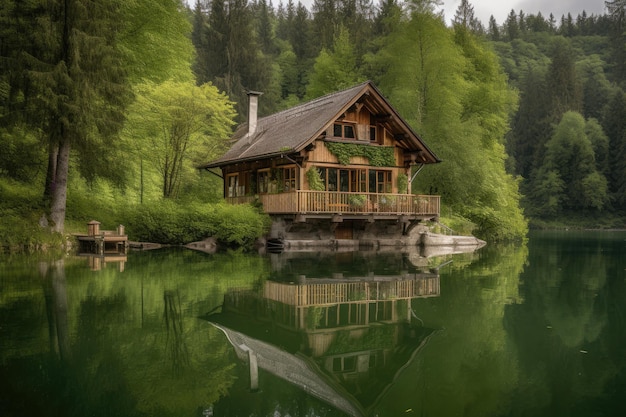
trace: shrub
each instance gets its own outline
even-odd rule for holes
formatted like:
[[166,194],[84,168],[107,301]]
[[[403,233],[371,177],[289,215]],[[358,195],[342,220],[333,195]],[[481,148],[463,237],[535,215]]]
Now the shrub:
[[236,245],[245,246],[250,245],[267,231],[269,224],[269,217],[258,212],[252,205],[239,205],[191,203],[187,205],[181,205],[169,200],[164,200],[154,204],[137,206],[129,210],[125,216],[126,229],[131,239],[164,244],[183,244],[201,240],[210,237],[215,237],[220,243],[230,246]]
[[364,206],[366,201],[367,201],[367,197],[365,195],[359,194],[353,194],[348,197],[348,204],[354,207],[362,207]]

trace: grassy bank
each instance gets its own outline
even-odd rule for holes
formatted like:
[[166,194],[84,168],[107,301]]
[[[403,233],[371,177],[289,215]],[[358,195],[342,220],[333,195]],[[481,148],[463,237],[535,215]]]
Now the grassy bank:
[[530,218],[529,225],[531,229],[540,230],[555,230],[576,229],[583,230],[587,229],[600,230],[626,229],[626,213],[605,214],[600,216],[594,216],[582,213],[567,213],[555,219],[546,219]]
[[269,227],[269,218],[250,205],[232,206],[220,202],[214,203],[191,201],[158,200],[143,204],[133,204],[123,197],[105,193],[70,192],[68,196],[65,235],[49,232],[41,220],[44,212],[40,188],[16,182],[0,180],[0,247],[5,251],[17,251],[24,250],[35,251],[63,247],[67,239],[74,233],[87,233],[87,222],[94,220],[101,221],[101,229],[114,229],[120,224],[124,225],[130,240],[178,245],[213,237],[223,246],[249,247],[260,237],[266,233]]

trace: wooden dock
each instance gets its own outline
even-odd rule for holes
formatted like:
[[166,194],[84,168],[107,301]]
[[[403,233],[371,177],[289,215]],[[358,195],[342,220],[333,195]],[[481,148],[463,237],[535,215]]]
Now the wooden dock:
[[88,223],[88,235],[77,235],[81,252],[86,251],[86,252],[100,255],[104,255],[106,253],[126,253],[128,246],[128,238],[125,233],[125,229],[123,225],[119,225],[116,230],[100,230],[100,222],[93,220]]

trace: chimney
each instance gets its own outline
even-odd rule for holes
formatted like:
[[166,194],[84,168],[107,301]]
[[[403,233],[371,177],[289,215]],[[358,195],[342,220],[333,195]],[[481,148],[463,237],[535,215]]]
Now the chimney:
[[255,132],[257,127],[258,98],[263,93],[254,91],[247,91],[249,105],[248,108],[248,135],[249,141]]

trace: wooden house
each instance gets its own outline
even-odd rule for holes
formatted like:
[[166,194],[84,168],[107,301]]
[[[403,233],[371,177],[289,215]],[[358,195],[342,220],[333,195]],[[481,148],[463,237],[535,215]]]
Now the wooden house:
[[425,219],[437,219],[440,212],[440,196],[411,194],[411,183],[424,165],[441,162],[370,81],[365,82],[354,87],[322,97],[263,118],[256,117],[260,93],[250,92],[248,121],[237,129],[232,139],[232,146],[222,157],[201,167],[207,170],[221,169],[221,176],[224,180],[224,198],[231,204],[249,203],[258,200],[274,222],[272,237],[290,239],[345,239],[362,240],[380,235],[380,230],[390,230],[387,226],[375,228],[382,223],[399,225],[394,233],[405,236],[413,226]]

